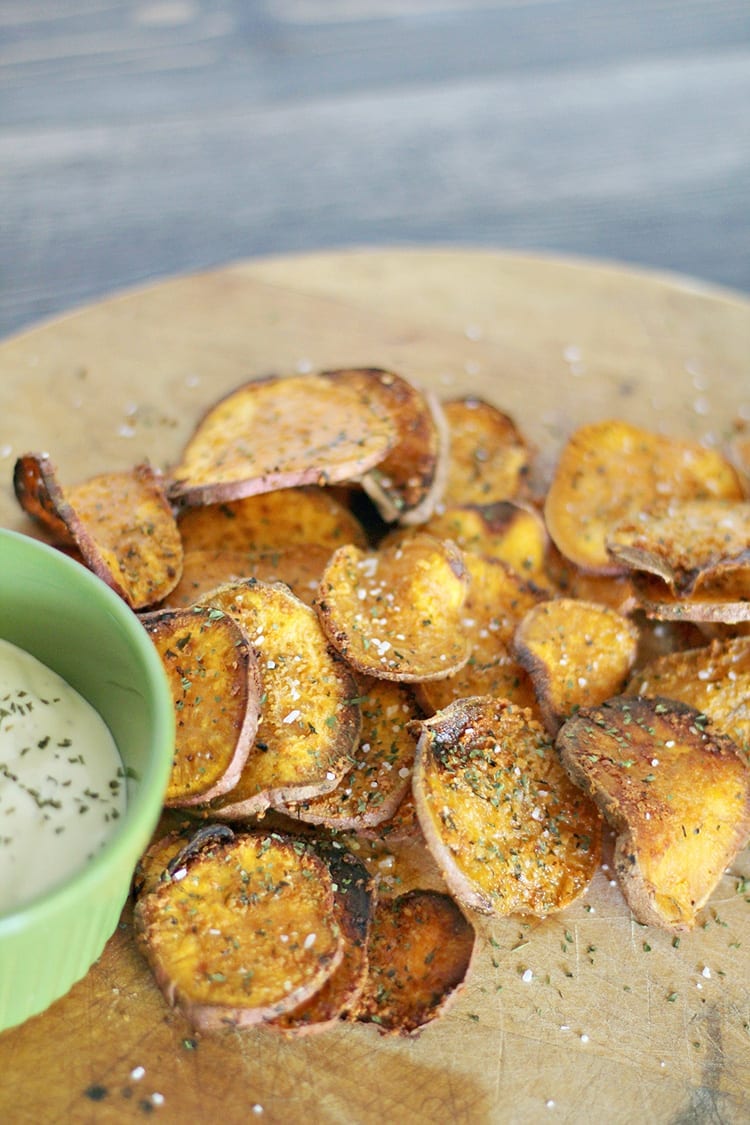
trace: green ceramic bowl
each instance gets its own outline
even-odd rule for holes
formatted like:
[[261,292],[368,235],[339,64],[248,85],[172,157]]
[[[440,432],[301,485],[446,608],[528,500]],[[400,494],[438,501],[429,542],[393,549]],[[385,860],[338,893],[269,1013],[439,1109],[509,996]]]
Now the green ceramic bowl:
[[88,865],[64,882],[11,912],[0,913],[0,1031],[18,1024],[49,1006],[87,973],[115,929],[128,894],[133,870],[157,823],[171,767],[174,742],[174,715],[171,693],[156,650],[136,616],[101,580],[65,555],[29,537],[0,529],[0,637],[25,649],[62,676],[98,710],[112,732],[129,776],[127,808],[114,835]]

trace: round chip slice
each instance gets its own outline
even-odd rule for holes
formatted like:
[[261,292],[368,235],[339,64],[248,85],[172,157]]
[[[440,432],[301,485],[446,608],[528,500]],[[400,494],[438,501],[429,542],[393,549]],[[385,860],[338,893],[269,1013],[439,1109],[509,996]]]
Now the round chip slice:
[[303,846],[281,836],[248,834],[210,845],[190,856],[179,870],[137,901],[134,919],[139,943],[169,1004],[180,1008],[196,1029],[209,1030],[225,1026],[245,1027],[272,1019],[302,1004],[321,989],[343,959],[343,940],[335,917],[332,881],[328,866]]
[[261,682],[256,656],[251,650],[244,630],[231,617],[210,610],[209,609],[162,610],[143,615],[141,619],[159,654],[171,687],[175,707],[176,741],[173,765],[165,797],[165,805],[175,807],[199,804],[230,790],[238,780],[254,740],[260,714]]
[[566,907],[586,890],[599,864],[601,852],[601,816],[592,801],[569,780],[546,733],[529,712],[501,700],[479,696],[454,703],[431,718],[413,724],[418,740],[413,787],[417,811],[427,844],[442,871],[449,888],[459,901],[480,912],[501,916],[519,913],[542,917]]
[[443,411],[448,424],[450,440],[449,471],[443,501],[449,505],[486,504],[514,498],[521,492],[529,470],[530,456],[528,445],[511,418],[488,402],[474,396],[443,402]]
[[314,484],[319,485],[357,478],[383,459],[397,438],[393,421],[376,403],[356,390],[319,375],[272,377],[247,382],[214,405],[202,418],[172,474],[171,498],[184,505],[217,503],[283,488]]
[[712,498],[742,499],[742,490],[737,474],[729,462],[718,452],[695,443],[681,441],[648,431],[622,421],[605,420],[581,427],[571,437],[562,451],[546,498],[544,512],[549,533],[561,552],[584,570],[604,574],[623,573],[625,566],[612,558],[607,549],[607,538],[614,526],[632,513],[656,501],[670,497],[696,500]]
[[461,614],[470,580],[460,551],[453,543],[418,534],[392,547],[367,553],[349,545],[335,551],[322,577],[316,610],[330,642],[353,668],[371,676],[408,682],[443,678],[464,665],[470,656],[471,639],[461,627]]

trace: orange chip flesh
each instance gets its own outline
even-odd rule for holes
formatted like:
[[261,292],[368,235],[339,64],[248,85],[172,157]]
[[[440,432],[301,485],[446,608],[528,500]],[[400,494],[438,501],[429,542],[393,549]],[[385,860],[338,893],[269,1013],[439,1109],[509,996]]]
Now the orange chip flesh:
[[176,524],[159,476],[148,464],[141,464],[128,471],[99,474],[81,483],[62,489],[54,466],[46,455],[27,454],[17,462],[15,475],[17,495],[28,511],[59,539],[61,523],[67,528],[66,543],[74,543],[86,565],[135,610],[149,608],[163,599],[179,581],[182,567],[182,546]]
[[566,722],[558,734],[557,745],[563,764],[576,783],[589,792],[618,834],[615,853],[616,869],[624,895],[637,921],[677,932],[690,929],[727,867],[750,836],[750,773],[731,740],[709,728],[707,717],[684,703],[659,697],[620,696],[581,711]]
[[324,371],[326,377],[343,386],[356,387],[362,395],[374,398],[392,419],[397,435],[392,449],[381,462],[362,477],[362,485],[385,521],[419,524],[430,516],[436,502],[442,496],[448,464],[448,432],[441,405],[432,392],[419,388],[403,377],[393,372],[375,368]]
[[470,585],[462,615],[462,627],[474,644],[468,663],[447,678],[417,685],[418,698],[426,712],[432,713],[459,699],[477,695],[489,695],[507,699],[521,706],[536,707],[536,698],[531,679],[512,653],[511,646],[516,629],[526,613],[545,596],[539,589],[522,579],[505,562],[465,552],[464,560],[470,579]]
[[184,554],[181,580],[163,603],[163,606],[175,608],[192,606],[206,594],[219,586],[249,578],[255,578],[266,583],[283,582],[302,601],[311,607],[317,593],[320,580],[331,553],[328,547],[310,543],[302,543],[272,551],[250,552],[231,551],[221,548],[214,550],[189,550]]
[[492,504],[441,506],[439,511],[424,525],[423,530],[437,538],[451,539],[464,551],[503,561],[523,577],[537,581],[544,579],[544,566],[547,547],[547,533],[542,519],[534,509],[514,501],[498,501]]
[[163,610],[142,616],[141,620],[156,647],[169,680],[175,709],[176,741],[173,764],[164,802],[168,807],[199,804],[228,791],[236,784],[254,741],[260,713],[261,681],[256,658],[241,627],[232,618],[206,610]]
[[206,848],[189,859],[183,868],[138,900],[134,914],[139,943],[170,1006],[178,1006],[196,1029],[210,1030],[225,1026],[247,1027],[273,1018],[301,1004],[319,991],[343,959],[343,941],[333,913],[334,900],[331,876],[327,864],[293,841],[270,835],[245,835]]
[[374,401],[321,375],[277,377],[271,376],[246,383],[219,401],[203,416],[173,471],[170,496],[181,504],[191,505],[222,502],[283,488],[332,483],[357,478],[384,458],[396,439],[393,422]]
[[553,545],[547,553],[545,568],[549,585],[561,596],[580,599],[605,605],[621,613],[627,613],[633,610],[636,604],[636,598],[630,578],[628,574],[605,575],[587,573],[565,558]]
[[348,768],[360,733],[361,717],[357,701],[358,689],[353,675],[329,647],[313,611],[281,584],[266,584],[252,579],[219,588],[206,596],[206,605],[229,615],[241,624],[258,656],[262,688],[261,711],[255,742],[236,786],[209,806],[213,817],[234,818],[259,813],[277,801],[281,806],[334,790]]
[[414,758],[414,741],[409,730],[409,723],[422,715],[412,693],[407,687],[390,681],[360,676],[358,682],[362,727],[358,747],[353,753],[351,767],[333,792],[301,803],[287,806],[288,814],[307,823],[348,831],[374,826],[388,820],[395,812],[410,787]]
[[658,696],[679,700],[696,708],[710,718],[716,729],[731,737],[750,766],[750,637],[738,637],[724,640],[714,640],[707,646],[663,655],[640,668],[632,677],[624,692],[629,695]]
[[408,682],[442,678],[461,667],[469,658],[471,642],[459,625],[469,582],[462,554],[450,541],[439,541],[421,533],[379,552],[364,552],[352,546],[342,547],[333,554],[321,581],[316,610],[330,642],[355,669],[371,676]]
[[273,1021],[273,1026],[287,1034],[302,1035],[329,1029],[356,1008],[365,985],[368,965],[367,951],[374,906],[374,896],[372,880],[363,864],[354,856],[335,842],[329,846],[317,841],[312,848],[328,864],[334,888],[334,915],[343,937],[344,947],[342,961],[320,990],[307,1001]]
[[623,565],[612,559],[606,547],[607,538],[614,526],[632,513],[660,499],[674,498],[699,500],[716,498],[741,499],[742,491],[736,472],[720,453],[697,444],[671,438],[639,428],[623,421],[606,420],[581,427],[569,439],[562,451],[546,498],[544,510],[548,531],[562,554],[586,571],[603,574],[623,573]]
[[367,981],[355,1017],[361,1021],[374,1022],[383,1034],[412,1035],[443,1013],[450,1002],[457,996],[469,970],[476,939],[474,928],[448,895],[429,890],[413,890],[394,899],[381,899],[376,906],[368,949],[369,968]]
[[750,503],[720,500],[705,501],[673,501],[665,505],[651,506],[616,524],[607,538],[607,548],[614,558],[629,568],[656,574],[679,596],[697,594],[702,585],[715,579],[723,572],[731,572],[732,580],[750,590]]
[[178,524],[185,551],[221,549],[236,552],[268,552],[296,545],[318,544],[329,549],[329,553],[336,547],[349,543],[365,547],[368,541],[360,523],[350,511],[325,488],[288,488],[246,497],[238,500],[187,509],[180,514]]
[[418,817],[428,846],[454,896],[471,909],[500,916],[518,913],[541,917],[565,908],[588,888],[601,856],[601,816],[592,801],[568,778],[543,727],[528,712],[502,700],[478,697],[460,701],[414,726],[418,739],[413,788]]
[[450,451],[448,475],[444,493],[445,505],[488,504],[517,497],[521,491],[529,469],[530,455],[527,443],[510,417],[486,401],[472,395],[442,403],[450,434]]
[[513,640],[513,652],[531,677],[545,725],[553,736],[563,722],[576,708],[598,703],[619,692],[626,680],[637,654],[639,634],[637,628],[626,618],[606,606],[574,599],[562,598],[546,601],[530,610],[520,623]]

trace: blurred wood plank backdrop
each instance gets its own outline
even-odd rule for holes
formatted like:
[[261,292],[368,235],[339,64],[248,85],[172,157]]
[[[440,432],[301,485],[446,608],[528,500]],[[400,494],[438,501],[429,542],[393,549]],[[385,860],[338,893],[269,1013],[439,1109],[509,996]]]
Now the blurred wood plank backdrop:
[[590,256],[674,271],[750,292],[750,3],[746,0],[58,0],[0,0],[0,335],[125,286],[245,257],[341,246],[459,244]]

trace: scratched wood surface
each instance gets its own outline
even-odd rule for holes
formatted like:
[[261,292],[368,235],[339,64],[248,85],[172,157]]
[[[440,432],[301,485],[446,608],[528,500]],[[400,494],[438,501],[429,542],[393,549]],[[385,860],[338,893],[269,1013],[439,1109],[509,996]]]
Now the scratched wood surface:
[[742,0],[325,0],[4,0],[0,7],[0,335],[125,285],[254,255],[356,245],[449,243],[581,254],[674,270],[750,291],[750,4]]
[[[750,861],[747,851],[726,873],[695,931],[675,945],[670,935],[635,925],[605,866],[582,902],[541,923],[512,919],[481,927],[480,949],[467,988],[448,1016],[411,1042],[381,1038],[373,1026],[349,1026],[292,1043],[262,1029],[196,1037],[180,1015],[168,1009],[134,946],[130,910],[89,975],[44,1014],[0,1036],[0,1120],[20,1124],[130,1122],[151,1113],[164,1122],[280,1123],[485,1122],[667,1123],[743,1125],[748,1119],[750,1076]],[[389,365],[448,394],[474,389],[511,411],[549,459],[575,423],[611,414],[711,441],[720,440],[732,418],[750,416],[750,303],[728,292],[677,285],[665,278],[567,262],[485,253],[392,251],[259,260],[121,295],[0,344],[0,525],[29,529],[13,502],[9,481],[14,456],[23,450],[45,448],[57,460],[65,481],[149,456],[157,464],[173,459],[202,408],[220,394],[252,374],[354,364]]]

